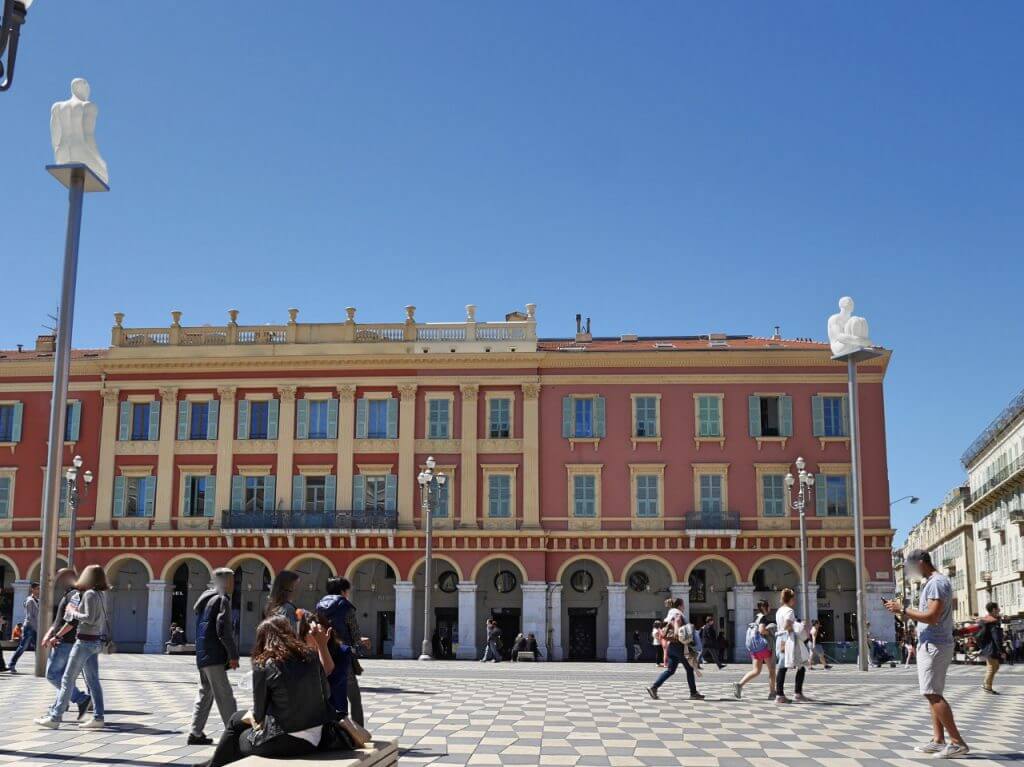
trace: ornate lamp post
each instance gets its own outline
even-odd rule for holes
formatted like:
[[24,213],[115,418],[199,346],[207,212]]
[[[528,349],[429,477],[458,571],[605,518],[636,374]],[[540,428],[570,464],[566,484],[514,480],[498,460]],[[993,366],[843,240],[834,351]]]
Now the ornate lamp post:
[[426,537],[424,571],[424,632],[419,661],[432,660],[432,645],[431,594],[433,581],[432,574],[432,540],[433,530],[432,519],[438,504],[441,490],[447,479],[446,475],[434,471],[437,462],[431,455],[426,461],[426,469],[419,474],[417,479],[421,492],[421,507]]
[[77,519],[77,513],[81,496],[87,494],[93,479],[93,473],[87,469],[82,476],[85,486],[79,489],[78,476],[84,461],[80,455],[75,455],[72,466],[67,470],[66,477],[68,485],[67,497],[70,510],[70,522],[67,563],[69,568],[74,568],[74,559],[76,539]]
[[[0,92],[9,90],[13,82],[16,58],[21,27],[25,21],[28,9],[32,4],[33,0],[3,0],[3,15],[0,21],[0,79]],[[3,54],[7,52],[6,77],[3,61]]]
[[787,473],[785,479],[790,507],[798,513],[799,523],[801,586],[801,601],[802,619],[806,622],[809,618],[809,605],[807,575],[807,541],[805,521],[805,510],[814,491],[815,476],[805,470],[806,463],[802,457],[798,457],[795,462],[795,466],[798,472],[797,478],[791,473]]

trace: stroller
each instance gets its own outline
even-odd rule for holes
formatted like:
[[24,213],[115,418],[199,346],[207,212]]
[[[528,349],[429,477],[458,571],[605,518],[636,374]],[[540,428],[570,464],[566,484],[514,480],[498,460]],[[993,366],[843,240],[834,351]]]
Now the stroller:
[[873,665],[880,667],[887,663],[894,664],[895,660],[888,650],[887,644],[881,640],[873,639],[870,641],[871,649],[871,661]]

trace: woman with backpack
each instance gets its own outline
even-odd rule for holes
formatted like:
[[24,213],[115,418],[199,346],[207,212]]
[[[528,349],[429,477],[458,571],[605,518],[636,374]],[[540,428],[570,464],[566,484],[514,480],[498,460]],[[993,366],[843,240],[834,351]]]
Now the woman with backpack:
[[658,690],[676,671],[679,664],[683,664],[686,673],[690,700],[703,700],[704,696],[697,692],[694,669],[687,657],[692,654],[693,634],[692,627],[686,624],[681,612],[676,608],[677,614],[673,614],[672,620],[666,620],[662,630],[662,636],[667,641],[666,667],[651,686],[647,690],[652,699],[658,700]]
[[766,664],[768,665],[769,700],[774,700],[776,696],[775,689],[775,663],[773,650],[775,630],[774,620],[770,615],[770,603],[766,600],[760,600],[757,605],[759,614],[758,619],[748,625],[745,643],[748,652],[751,658],[752,668],[739,682],[734,684],[734,694],[737,699],[741,698],[743,687],[749,682],[758,677]]

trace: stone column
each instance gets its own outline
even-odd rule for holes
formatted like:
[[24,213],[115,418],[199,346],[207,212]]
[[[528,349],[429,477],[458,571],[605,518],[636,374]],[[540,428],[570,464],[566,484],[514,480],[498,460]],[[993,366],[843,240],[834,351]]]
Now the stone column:
[[147,583],[148,596],[146,638],[144,653],[162,653],[165,647],[170,621],[173,585],[161,580],[154,580]]
[[895,583],[887,581],[869,581],[865,587],[866,619],[870,626],[870,635],[884,642],[895,642],[895,623],[894,616],[882,605],[882,598],[891,599],[895,591]]
[[414,490],[416,473],[415,468],[415,438],[416,384],[402,384],[398,387],[401,399],[399,417],[398,509],[398,523],[400,529],[414,529]]
[[217,455],[216,462],[216,490],[215,497],[216,513],[214,525],[220,526],[220,512],[228,510],[230,506],[231,488],[233,469],[233,445],[235,434],[236,387],[232,386],[218,387],[219,403]]
[[562,642],[562,584],[548,582],[549,602],[549,620],[550,632],[548,657],[554,661],[562,661],[564,656]]
[[113,490],[115,471],[115,451],[118,433],[119,403],[119,390],[107,388],[102,391],[103,403],[100,439],[100,453],[97,470],[96,485],[96,504],[94,529],[104,530],[111,529]]
[[276,491],[279,498],[285,498],[283,504],[275,503],[275,507],[291,508],[292,500],[292,481],[294,458],[295,412],[296,386],[280,386],[278,390],[280,400],[279,425],[277,444],[277,474]]
[[478,656],[478,649],[476,643],[477,621],[477,593],[478,587],[475,582],[459,581],[458,586],[458,619],[459,641],[456,655],[459,660],[476,660]]
[[688,583],[672,583],[670,586],[670,595],[672,599],[683,599],[683,606],[682,610],[684,615],[689,619],[690,601],[690,587]]
[[342,384],[337,387],[339,398],[339,409],[336,474],[337,478],[337,496],[336,505],[338,510],[352,510],[352,490],[354,447],[355,401],[356,386],[352,384]]
[[413,581],[396,581],[394,588],[395,592],[395,630],[392,654],[393,659],[410,659],[417,656],[413,654],[413,616],[414,608],[413,587]]
[[625,642],[625,584],[619,583],[609,583],[607,587],[608,597],[608,643],[606,660],[610,661],[625,662],[628,658]]
[[459,527],[466,528],[478,528],[477,518],[478,430],[478,399],[479,387],[475,384],[465,384],[461,387],[462,399],[461,464],[461,489]]
[[539,397],[540,385],[536,383],[522,385],[523,398],[523,529],[540,529],[539,472]]
[[524,582],[521,587],[522,591],[522,631],[526,636],[530,633],[534,634],[540,647],[545,647],[547,632],[547,582]]
[[22,622],[25,616],[25,602],[29,594],[31,581],[26,579],[13,581],[13,596],[12,615],[10,629],[12,632],[14,627]]
[[754,585],[750,583],[737,583],[732,588],[734,599],[734,636],[732,641],[734,661],[738,662],[749,661],[750,655],[746,648],[746,635],[749,624],[753,621],[754,609]]
[[159,392],[161,400],[158,452],[157,481],[155,501],[154,526],[158,529],[171,529],[171,519],[174,515],[174,460],[176,435],[177,399],[178,389],[174,387],[162,387]]

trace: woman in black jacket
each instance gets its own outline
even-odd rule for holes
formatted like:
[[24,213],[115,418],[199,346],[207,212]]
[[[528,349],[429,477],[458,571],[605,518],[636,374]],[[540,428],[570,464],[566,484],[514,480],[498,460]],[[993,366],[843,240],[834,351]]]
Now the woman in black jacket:
[[219,767],[251,755],[273,758],[302,756],[314,752],[320,744],[324,724],[334,720],[334,712],[329,703],[330,689],[316,651],[298,639],[288,620],[280,615],[264,620],[257,628],[255,645],[252,654],[253,678],[253,706],[250,714],[237,712],[222,735],[213,756],[205,767]]

